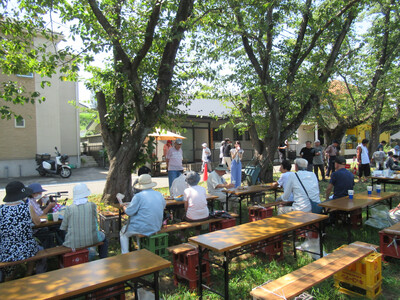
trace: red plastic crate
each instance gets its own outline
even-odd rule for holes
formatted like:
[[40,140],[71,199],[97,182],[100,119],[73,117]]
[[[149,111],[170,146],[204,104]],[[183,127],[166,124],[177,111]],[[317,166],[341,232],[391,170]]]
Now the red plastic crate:
[[61,268],[75,265],[87,262],[89,261],[89,253],[88,249],[85,249],[77,251],[68,253],[62,255],[62,259],[60,265]]
[[99,299],[110,299],[121,300],[125,300],[125,288],[123,283],[113,286],[97,291],[88,295],[87,295],[86,299],[94,300]]
[[236,219],[234,218],[230,219],[222,219],[218,222],[212,223],[209,224],[209,231],[211,232],[219,230],[224,229],[231,227],[236,226]]
[[362,227],[362,209],[359,209],[351,213],[350,218],[352,229],[357,229]]
[[319,228],[319,224],[317,223],[312,226],[306,226],[305,229],[297,229],[296,232],[296,236],[299,238],[306,238],[306,233],[309,232],[310,232],[309,238],[318,238],[319,236],[318,232],[314,231],[308,231],[314,229],[315,231],[315,227]]
[[254,249],[264,245],[265,246],[254,251],[253,254],[255,254],[255,252],[264,253],[270,261],[274,260],[279,261],[283,259],[284,258],[283,253],[283,241],[281,237],[279,240],[275,240],[277,238],[274,238],[274,242],[265,241],[261,241],[254,244]]
[[[194,291],[197,287],[198,275],[198,249],[196,249],[177,254],[173,254],[174,278],[174,283],[176,287],[180,279],[184,279],[189,282],[189,288]],[[202,266],[201,270],[203,279],[207,279],[207,284],[210,285],[210,266],[208,261],[202,261]],[[204,252],[204,258],[207,259],[209,258],[208,252]]]
[[383,256],[388,256],[396,258],[400,258],[400,237],[399,237],[395,234],[390,234],[383,231],[379,231],[380,239],[380,251]]
[[273,207],[263,208],[265,207],[252,207],[250,208],[249,209],[249,222],[251,222],[267,218],[273,216]]

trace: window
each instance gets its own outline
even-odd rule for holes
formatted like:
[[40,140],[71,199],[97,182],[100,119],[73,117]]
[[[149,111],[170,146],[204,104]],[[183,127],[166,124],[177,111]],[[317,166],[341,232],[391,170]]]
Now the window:
[[245,139],[246,141],[250,141],[250,136],[249,131],[245,131]]
[[25,120],[21,117],[19,117],[15,119],[15,127],[18,128],[25,128]]
[[29,73],[25,74],[16,74],[17,78],[18,77],[33,78],[33,73]]
[[243,140],[243,134],[240,133],[238,129],[234,129],[233,132],[233,139],[235,140],[239,140],[239,141]]
[[222,141],[223,139],[223,130],[221,129],[215,128],[211,129],[213,130],[213,141]]

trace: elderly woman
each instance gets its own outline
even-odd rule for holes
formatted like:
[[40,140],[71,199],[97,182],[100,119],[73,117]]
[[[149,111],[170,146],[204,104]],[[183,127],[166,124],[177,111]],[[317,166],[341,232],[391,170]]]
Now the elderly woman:
[[186,181],[190,187],[184,190],[184,194],[185,206],[186,214],[185,219],[190,222],[193,221],[202,221],[208,219],[209,215],[209,211],[207,206],[206,193],[206,188],[197,185],[200,180],[200,175],[193,171],[187,173],[186,177]]
[[100,242],[105,242],[99,246],[99,257],[104,258],[108,256],[108,243],[104,233],[98,230],[96,205],[93,203],[88,201],[88,197],[91,193],[86,184],[81,183],[73,187],[73,204],[66,207],[63,220],[60,229],[67,231],[63,245],[72,248],[79,248],[88,247]]
[[38,183],[33,183],[28,186],[33,192],[28,198],[30,206],[31,206],[35,209],[34,210],[38,216],[46,215],[49,212],[51,212],[51,210],[56,204],[56,202],[49,202],[49,203],[42,211],[41,206],[45,206],[47,202],[47,197],[43,197],[42,195],[46,190],[42,188],[42,186]]
[[[0,261],[5,262],[18,261],[26,259],[35,255],[38,251],[43,249],[36,241],[33,237],[32,227],[31,226],[32,222],[36,225],[40,224],[40,219],[36,214],[34,210],[26,200],[27,196],[32,194],[32,190],[24,186],[24,184],[18,181],[13,181],[6,185],[6,195],[3,201],[4,205],[0,205]],[[15,267],[7,267],[2,270],[5,276],[5,281],[13,278]],[[42,273],[46,271],[46,259],[36,262],[36,273]],[[26,275],[30,275],[33,270],[33,264],[29,262]]]

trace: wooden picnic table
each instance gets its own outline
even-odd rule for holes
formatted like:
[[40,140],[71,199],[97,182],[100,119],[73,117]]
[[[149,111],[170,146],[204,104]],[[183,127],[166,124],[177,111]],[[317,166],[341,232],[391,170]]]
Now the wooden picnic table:
[[371,184],[374,188],[374,181],[378,184],[383,184],[383,191],[386,191],[386,184],[393,184],[397,185],[400,184],[400,178],[387,177],[375,176],[371,176],[369,177],[371,180]]
[[241,225],[242,221],[242,209],[241,211],[242,203],[243,199],[244,199],[249,196],[253,196],[257,194],[263,194],[267,191],[274,191],[276,201],[277,191],[281,188],[275,187],[272,183],[268,183],[266,184],[255,185],[249,186],[241,186],[237,188],[227,189],[223,189],[222,191],[226,193],[226,211],[228,211],[228,203],[230,200],[235,201],[231,199],[233,195],[234,196],[238,197],[239,201],[239,222]]
[[62,220],[60,219],[57,221],[51,221],[47,220],[46,216],[40,216],[41,220],[44,220],[46,217],[46,220],[41,222],[39,225],[35,225],[31,228],[36,229],[47,227],[56,226],[60,226],[62,222]]
[[[367,220],[369,217],[369,207],[377,204],[385,200],[389,201],[390,208],[392,208],[392,198],[398,194],[391,192],[385,192],[377,193],[374,190],[371,195],[367,195],[367,191],[360,193],[355,193],[352,200],[347,196],[323,202],[318,205],[322,207],[328,212],[330,210],[334,210],[339,213],[347,216],[349,212],[350,213],[358,209],[367,208]],[[351,224],[350,220],[347,222],[345,222],[345,227],[347,227],[348,235],[348,242],[351,243]]]
[[153,282],[148,284],[152,285],[155,291],[155,298],[159,300],[158,275],[159,271],[170,266],[170,262],[154,254],[147,250],[144,249],[103,259],[102,259],[57,270],[6,282],[0,284],[0,294],[2,299],[11,299],[15,300],[32,299],[61,299],[74,297],[81,295],[88,294],[97,290],[105,288],[136,279],[145,275],[154,274],[154,278]]
[[[289,213],[268,218],[253,222],[248,223],[213,232],[189,238],[189,242],[197,244],[199,248],[199,265],[201,265],[204,251],[213,251],[224,255],[223,265],[218,264],[224,268],[225,278],[224,298],[229,299],[229,264],[232,259],[243,254],[249,253],[255,250],[255,243],[262,241],[269,240],[273,242],[279,239],[284,238],[293,237],[293,249],[295,258],[297,257],[295,244],[296,234],[296,230],[310,226],[314,226],[315,230],[319,232],[320,236],[322,227],[320,223],[329,216],[297,211],[293,211]],[[199,284],[199,292],[200,298],[202,298],[203,284]],[[320,253],[316,253],[322,257],[322,242],[320,238]],[[199,276],[200,283],[202,283],[202,276],[200,271]],[[214,292],[210,287],[204,285],[204,287]]]

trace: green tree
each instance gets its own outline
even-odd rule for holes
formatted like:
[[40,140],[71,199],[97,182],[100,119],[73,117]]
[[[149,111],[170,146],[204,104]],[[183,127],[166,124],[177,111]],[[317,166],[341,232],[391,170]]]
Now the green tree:
[[399,16],[398,6],[391,0],[371,4],[366,11],[366,17],[374,17],[367,32],[361,36],[361,40],[354,39],[352,43],[347,43],[342,56],[337,65],[335,75],[340,81],[336,80],[331,82],[321,98],[321,107],[316,107],[315,112],[319,127],[323,129],[325,139],[329,142],[335,139],[341,141],[347,129],[364,123],[371,124],[370,152],[374,151],[379,141],[379,136],[382,132],[396,128],[398,124],[399,112],[397,82],[398,84],[400,39]]
[[[177,97],[171,97],[178,83],[174,71],[178,51],[185,32],[191,23],[194,0],[165,1],[157,0],[128,1],[108,0],[98,2],[94,0],[72,1],[28,1],[18,2],[23,14],[15,13],[14,18],[23,17],[29,21],[35,18],[42,18],[47,13],[58,14],[62,22],[72,24],[70,30],[74,38],[80,37],[84,46],[80,53],[72,58],[86,63],[93,76],[88,86],[96,95],[102,135],[110,165],[102,200],[111,203],[116,202],[115,195],[119,192],[125,193],[129,198],[131,194],[131,174],[134,162],[143,154],[142,148],[144,140],[158,122],[162,122],[166,111],[177,104]],[[106,67],[101,69],[91,66],[93,54],[103,52],[110,54],[111,58]],[[34,56],[33,61],[37,61],[38,57]]]
[[[341,47],[361,7],[361,1],[245,1],[227,0],[224,9],[216,10],[221,2],[216,3],[214,9],[217,13],[211,14],[206,29],[205,39],[211,39],[212,43],[207,43],[206,56],[220,63],[225,68],[230,67],[230,74],[223,77],[218,85],[224,87],[230,84],[231,88],[219,91],[228,99],[234,103],[233,122],[249,131],[256,156],[262,168],[260,176],[263,181],[272,181],[272,165],[278,145],[293,134],[313,107],[319,103],[320,94],[334,70],[336,60],[340,52]],[[208,12],[212,9],[207,6]]]

